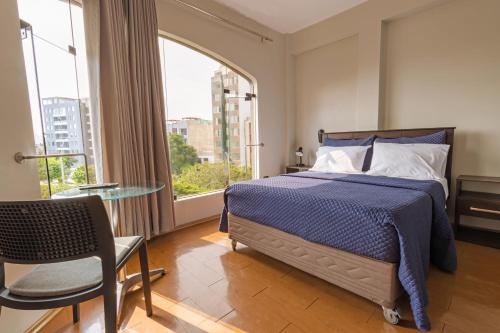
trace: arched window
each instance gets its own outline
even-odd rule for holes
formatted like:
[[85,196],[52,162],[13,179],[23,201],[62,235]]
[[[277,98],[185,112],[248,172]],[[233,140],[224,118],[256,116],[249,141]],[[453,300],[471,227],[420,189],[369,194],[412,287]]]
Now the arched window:
[[255,106],[254,83],[231,67],[193,48],[164,37],[159,37],[159,42],[167,120],[167,128],[170,151],[171,170],[173,174],[174,192],[179,197],[221,190],[233,182],[252,179],[256,169],[256,151],[251,145],[255,137]]

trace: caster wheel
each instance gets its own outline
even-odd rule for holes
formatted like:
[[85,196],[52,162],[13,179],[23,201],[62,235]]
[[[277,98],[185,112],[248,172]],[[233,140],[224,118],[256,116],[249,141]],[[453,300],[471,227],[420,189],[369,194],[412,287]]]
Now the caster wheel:
[[232,250],[235,251],[236,251],[237,241],[233,239],[231,241]]
[[398,324],[401,317],[400,313],[397,308],[392,309],[384,307],[382,307],[385,320],[391,324],[393,325],[397,325]]

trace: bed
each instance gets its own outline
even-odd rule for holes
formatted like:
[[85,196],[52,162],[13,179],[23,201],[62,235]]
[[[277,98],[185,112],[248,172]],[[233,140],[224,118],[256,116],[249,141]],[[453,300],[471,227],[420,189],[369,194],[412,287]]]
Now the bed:
[[[234,184],[225,191],[225,208],[221,218],[220,230],[228,232],[234,251],[239,242],[381,305],[385,319],[395,325],[401,317],[396,303],[404,291],[410,296],[410,302],[417,327],[422,330],[430,330],[430,323],[426,313],[427,297],[425,282],[430,262],[447,271],[456,270],[456,256],[452,231],[449,225],[445,208],[446,198],[441,184],[434,181],[403,180],[399,178],[381,177],[362,175],[326,174],[315,172],[301,172]],[[326,138],[343,139],[361,139],[373,135],[384,138],[415,137],[446,130],[446,143],[450,146],[445,175],[451,185],[451,174],[454,128],[433,128],[426,129],[390,130],[334,133],[318,132],[318,138],[321,144]]]

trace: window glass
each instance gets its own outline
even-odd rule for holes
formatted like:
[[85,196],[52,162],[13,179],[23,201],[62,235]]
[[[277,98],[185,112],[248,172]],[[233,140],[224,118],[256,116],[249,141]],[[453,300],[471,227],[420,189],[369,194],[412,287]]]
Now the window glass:
[[18,0],[19,13],[21,20],[21,34],[32,116],[36,155],[63,155],[59,157],[37,159],[42,197],[47,198],[52,194],[89,182],[95,182],[93,143],[91,132],[91,117],[89,101],[86,54],[82,9],[78,3],[65,0]]
[[251,144],[254,118],[254,100],[245,100],[245,93],[253,93],[253,85],[249,80],[225,65],[193,49],[168,39],[160,37],[159,41],[167,120],[167,127],[171,166],[175,194],[179,197],[204,193],[223,189],[231,183],[252,178],[253,165],[255,160],[253,147],[247,145]]

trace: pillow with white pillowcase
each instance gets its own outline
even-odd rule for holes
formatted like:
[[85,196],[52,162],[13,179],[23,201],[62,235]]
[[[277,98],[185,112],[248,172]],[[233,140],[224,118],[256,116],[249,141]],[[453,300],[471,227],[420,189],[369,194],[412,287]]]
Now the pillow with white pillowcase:
[[317,158],[315,164],[310,170],[322,172],[341,173],[361,173],[365,157],[368,150],[371,146],[350,146],[342,147],[320,146],[316,153]]
[[371,175],[404,178],[422,180],[435,180],[443,184],[446,195],[448,194],[447,182],[445,176],[447,157],[450,146],[445,144],[410,144],[384,143],[374,142],[374,151],[370,169],[366,174]]

